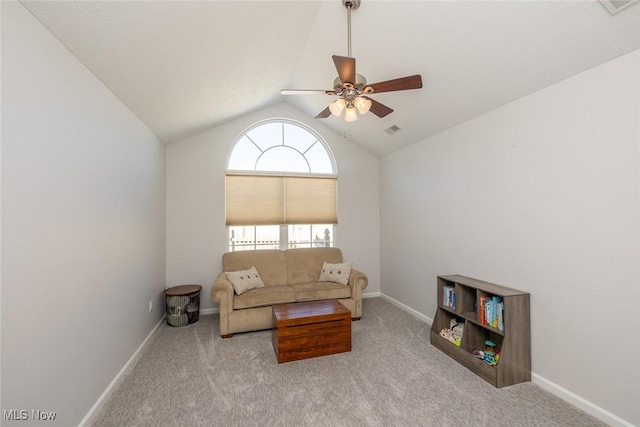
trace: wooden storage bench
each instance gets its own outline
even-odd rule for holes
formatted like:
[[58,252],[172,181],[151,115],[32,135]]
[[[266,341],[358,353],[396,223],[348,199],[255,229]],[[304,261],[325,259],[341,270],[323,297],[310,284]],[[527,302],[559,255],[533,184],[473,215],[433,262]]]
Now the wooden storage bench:
[[351,351],[351,312],[337,300],[318,301],[286,304],[274,306],[272,310],[273,317],[272,344],[279,363]]

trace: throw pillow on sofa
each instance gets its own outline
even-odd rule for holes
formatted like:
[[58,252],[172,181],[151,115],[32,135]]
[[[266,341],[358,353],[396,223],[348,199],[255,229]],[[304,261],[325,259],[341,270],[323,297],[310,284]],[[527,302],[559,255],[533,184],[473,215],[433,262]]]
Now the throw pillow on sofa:
[[319,280],[320,281],[337,282],[347,286],[352,267],[352,262],[332,264],[330,263],[324,262],[320,275]]
[[253,266],[252,269],[232,272],[225,272],[227,278],[231,283],[236,294],[240,295],[245,292],[253,289],[265,287],[265,286],[256,269]]

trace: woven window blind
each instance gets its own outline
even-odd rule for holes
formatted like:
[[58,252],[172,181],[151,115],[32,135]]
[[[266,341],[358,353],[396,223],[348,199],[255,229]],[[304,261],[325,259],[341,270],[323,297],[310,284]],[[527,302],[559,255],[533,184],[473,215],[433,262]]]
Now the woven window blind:
[[337,224],[337,205],[336,201],[337,185],[337,178],[242,175],[226,175],[226,226],[243,225],[315,224]]

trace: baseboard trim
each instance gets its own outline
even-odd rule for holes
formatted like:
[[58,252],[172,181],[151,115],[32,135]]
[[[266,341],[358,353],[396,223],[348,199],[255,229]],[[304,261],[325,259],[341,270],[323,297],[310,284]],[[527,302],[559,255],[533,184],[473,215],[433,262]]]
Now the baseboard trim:
[[[631,427],[635,425],[627,421],[585,399],[541,376],[532,372],[532,382],[548,392],[573,405],[610,426]],[[404,304],[382,293],[381,297],[405,311],[424,321],[429,324],[433,323],[432,319]]]
[[380,297],[381,295],[381,293],[379,292],[371,292],[369,293],[363,293],[362,296],[363,299],[368,298]]
[[633,424],[600,407],[595,404],[539,375],[532,372],[532,382],[547,391],[584,411],[603,422],[611,426],[616,426],[633,427]]
[[409,313],[430,325],[433,323],[433,319],[427,316],[396,300],[381,292],[381,297],[405,311]]
[[141,351],[160,326],[165,320],[166,315],[163,315],[162,317],[156,325],[121,369],[86,415],[79,423],[79,427],[85,426],[91,421],[98,411],[106,401],[113,391],[123,378],[125,373],[134,365],[141,355]]

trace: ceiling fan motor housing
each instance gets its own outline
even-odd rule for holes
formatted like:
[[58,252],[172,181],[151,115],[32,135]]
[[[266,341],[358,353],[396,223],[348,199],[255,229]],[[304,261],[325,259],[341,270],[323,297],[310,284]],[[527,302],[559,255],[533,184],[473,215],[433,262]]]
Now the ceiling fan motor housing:
[[355,73],[355,83],[347,82],[342,82],[339,76],[335,79],[333,83],[334,89],[337,93],[342,91],[345,89],[349,90],[350,89],[355,89],[363,92],[366,86],[367,82],[366,78],[363,75]]
[[334,88],[335,94],[345,99],[347,106],[353,106],[356,98],[363,94],[369,94],[373,92],[373,88],[366,86],[367,82],[365,77],[356,73],[355,76],[355,84],[348,82],[343,83],[338,76],[334,81]]

